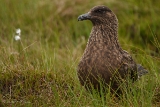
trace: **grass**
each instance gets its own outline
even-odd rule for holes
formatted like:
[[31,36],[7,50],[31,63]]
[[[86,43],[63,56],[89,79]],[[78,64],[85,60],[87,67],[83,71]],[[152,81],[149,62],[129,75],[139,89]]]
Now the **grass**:
[[[160,106],[160,83],[159,74],[160,70],[159,66],[160,62],[160,47],[159,43],[160,37],[159,24],[160,20],[159,15],[160,8],[159,1],[151,0],[129,0],[119,1],[109,0],[93,1],[89,0],[85,1],[77,0],[73,1],[67,0],[60,1],[52,0],[48,0],[44,1],[40,0],[32,0],[32,2],[27,0],[2,0],[0,4],[0,45],[0,106],[15,106],[36,107],[41,106],[46,107],[50,106],[61,107],[65,106],[70,107],[111,107],[139,107],[156,107]],[[81,14],[87,12],[92,7],[99,4],[103,4],[110,7],[116,14],[119,20],[119,38],[122,48],[130,52],[136,61],[144,66],[149,70],[149,74],[144,76],[132,86],[132,92],[124,91],[127,93],[119,99],[107,92],[106,99],[96,94],[91,94],[84,89],[80,84],[77,76],[76,69],[79,61],[83,53],[90,31],[92,26],[89,21],[83,22],[77,22],[77,17]],[[21,41],[14,41],[15,31],[18,27],[22,30]]]

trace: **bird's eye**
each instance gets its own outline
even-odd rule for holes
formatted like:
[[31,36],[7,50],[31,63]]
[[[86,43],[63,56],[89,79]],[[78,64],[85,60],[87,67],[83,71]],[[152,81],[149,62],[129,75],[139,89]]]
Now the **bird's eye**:
[[101,9],[99,9],[94,11],[97,13],[104,13],[105,11]]

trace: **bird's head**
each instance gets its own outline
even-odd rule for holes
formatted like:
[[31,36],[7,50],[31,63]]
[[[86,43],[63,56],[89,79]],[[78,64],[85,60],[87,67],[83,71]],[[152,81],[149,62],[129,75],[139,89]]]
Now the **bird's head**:
[[118,23],[118,21],[115,14],[107,7],[102,5],[98,6],[96,6],[91,9],[88,13],[83,14],[78,17],[78,21],[89,20],[93,23],[93,25],[105,24],[110,25],[110,24],[114,24]]

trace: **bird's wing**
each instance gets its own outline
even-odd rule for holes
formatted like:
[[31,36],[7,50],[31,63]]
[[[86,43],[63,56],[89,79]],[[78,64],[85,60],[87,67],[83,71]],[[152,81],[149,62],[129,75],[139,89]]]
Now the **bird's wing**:
[[[123,63],[126,63],[130,69],[133,69],[131,70],[133,75],[133,73],[137,73],[136,74],[138,77],[138,79],[143,75],[147,74],[149,72],[140,64],[136,64],[132,57],[129,55],[127,51],[123,50]],[[136,71],[137,72],[135,72],[135,71]],[[134,74],[134,76],[135,76],[135,75]]]

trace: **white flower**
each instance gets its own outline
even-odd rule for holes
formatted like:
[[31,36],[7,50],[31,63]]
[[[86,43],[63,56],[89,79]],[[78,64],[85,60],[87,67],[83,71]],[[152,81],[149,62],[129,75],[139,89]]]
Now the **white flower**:
[[21,39],[19,35],[16,35],[15,38],[16,42],[17,41]]
[[16,33],[15,37],[14,37],[16,41],[20,40],[21,39],[20,35],[21,37],[21,29],[19,27],[17,30],[16,28]]
[[17,30],[16,28],[16,32],[20,37],[21,30],[19,27]]

